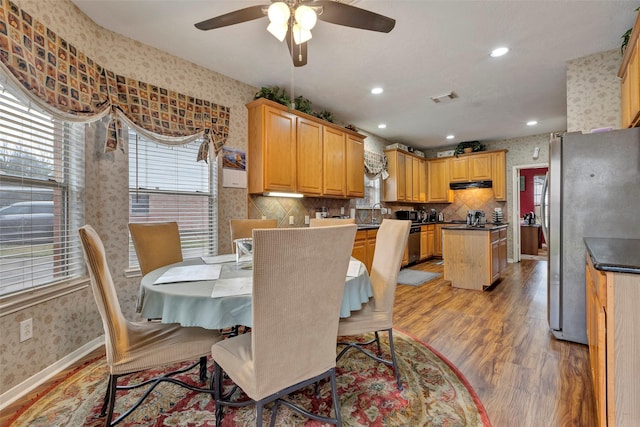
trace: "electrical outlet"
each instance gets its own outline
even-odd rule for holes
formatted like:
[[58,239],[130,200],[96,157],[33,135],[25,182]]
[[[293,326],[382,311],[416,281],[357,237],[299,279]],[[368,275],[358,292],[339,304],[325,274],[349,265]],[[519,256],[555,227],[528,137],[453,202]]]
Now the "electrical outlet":
[[295,224],[294,220],[294,216],[289,216],[289,223],[290,225],[294,225]]
[[20,322],[20,342],[23,342],[33,337],[33,331],[32,318],[30,318]]
[[311,224],[310,223],[310,217],[309,215],[305,215],[304,219],[304,223],[307,225]]

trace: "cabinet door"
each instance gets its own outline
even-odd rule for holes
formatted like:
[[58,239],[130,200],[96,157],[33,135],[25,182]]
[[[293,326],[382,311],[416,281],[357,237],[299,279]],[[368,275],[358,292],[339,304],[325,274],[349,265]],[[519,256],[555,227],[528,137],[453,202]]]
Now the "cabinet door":
[[402,263],[401,265],[404,266],[408,265],[409,260],[408,249],[408,244],[407,244],[404,251]]
[[401,154],[405,159],[404,165],[405,169],[405,201],[410,202],[413,200],[413,167],[412,156]]
[[420,260],[423,260],[429,257],[428,248],[428,236],[427,227],[421,227],[420,238]]
[[434,256],[442,257],[442,229],[443,225],[441,224],[436,224],[435,226],[434,241]]
[[296,192],[296,116],[277,109],[266,106],[264,108],[264,155],[263,160],[264,182],[264,191],[283,191]]
[[503,151],[499,151],[491,154],[492,160],[492,185],[495,199],[498,201],[507,201],[506,188],[506,153]]
[[419,202],[427,202],[427,163],[425,159],[420,159],[419,162],[418,177],[419,185],[418,183],[419,193]]
[[402,153],[398,152],[397,155],[397,201],[406,201],[406,186],[407,188],[406,179],[406,156]]
[[475,154],[468,157],[469,164],[469,180],[473,181],[480,180],[488,180],[492,179],[492,159],[490,154]]
[[366,230],[359,230],[356,234],[352,251],[352,256],[362,262],[366,265],[367,261],[366,248]]
[[378,230],[367,230],[366,250],[366,254],[367,260],[365,264],[367,266],[367,270],[371,273],[371,267],[373,263],[373,259],[375,254],[375,249],[377,234]]
[[435,252],[435,229],[434,225],[429,225],[427,231],[427,256],[428,258],[434,256]]
[[309,195],[321,195],[322,191],[322,163],[318,160],[323,158],[322,142],[323,126],[315,122],[302,118],[297,118],[297,191]]
[[634,48],[632,52],[627,71],[629,89],[628,87],[629,99],[629,119],[630,121],[629,126],[634,126],[640,118],[640,40],[639,36],[636,46],[629,46],[629,48]]
[[364,142],[361,140],[351,135],[347,135],[346,140],[346,189],[348,197],[353,197],[364,198]]
[[449,196],[449,159],[428,160],[428,174],[427,187],[428,191],[427,198],[427,202],[437,203],[438,202],[443,202],[450,203]]
[[490,258],[491,266],[491,273],[490,284],[497,280],[500,276],[500,271],[499,248],[499,241],[494,241],[496,242],[491,242],[491,260]]
[[460,157],[458,158],[453,158],[449,159],[449,174],[450,182],[465,182],[469,181],[469,161],[468,157]]
[[346,195],[345,183],[346,177],[345,133],[328,127],[323,127],[323,194],[342,197]]
[[499,250],[499,258],[500,262],[499,269],[500,273],[502,273],[506,270],[507,266],[507,229],[500,229]]
[[411,200],[414,202],[420,202],[420,159],[416,157],[410,156],[412,163],[412,196]]

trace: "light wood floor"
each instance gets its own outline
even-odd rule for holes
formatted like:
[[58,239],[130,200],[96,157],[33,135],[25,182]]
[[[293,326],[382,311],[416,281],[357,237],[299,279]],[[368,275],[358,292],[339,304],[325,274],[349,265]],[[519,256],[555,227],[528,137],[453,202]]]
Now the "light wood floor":
[[[569,426],[596,427],[592,389],[589,377],[588,355],[587,346],[555,340],[548,331],[546,316],[546,262],[524,260],[519,263],[509,265],[505,276],[491,289],[483,292],[453,289],[442,278],[418,287],[399,285],[397,290],[394,326],[428,343],[455,364],[466,377],[478,394],[486,409],[494,427],[562,427]],[[27,402],[40,396],[50,383],[10,407],[0,415],[0,425],[5,426],[7,420]],[[411,268],[442,273],[443,265],[428,261]],[[96,351],[87,360],[104,352]]]

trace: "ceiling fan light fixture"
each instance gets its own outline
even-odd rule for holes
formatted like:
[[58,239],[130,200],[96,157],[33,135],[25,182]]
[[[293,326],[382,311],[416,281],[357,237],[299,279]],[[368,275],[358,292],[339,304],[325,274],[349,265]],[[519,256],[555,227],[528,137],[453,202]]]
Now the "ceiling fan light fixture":
[[269,6],[268,11],[268,18],[272,24],[281,25],[286,25],[290,17],[290,11],[289,7],[286,3],[282,2],[274,2]]
[[303,5],[300,5],[295,11],[295,20],[303,29],[307,30],[311,30],[315,25],[317,21],[317,16],[315,11],[311,7]]
[[286,24],[280,24],[270,23],[267,28],[268,31],[281,42],[285,39],[287,33],[288,27]]
[[294,23],[292,30],[295,44],[301,44],[306,42],[312,38],[312,35],[310,30],[302,28],[297,22],[295,25]]

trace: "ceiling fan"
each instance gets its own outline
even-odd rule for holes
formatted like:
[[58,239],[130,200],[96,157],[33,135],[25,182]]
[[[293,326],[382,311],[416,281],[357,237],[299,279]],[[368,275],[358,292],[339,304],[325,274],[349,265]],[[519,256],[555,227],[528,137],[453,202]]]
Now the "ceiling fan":
[[270,21],[267,30],[280,41],[286,39],[292,58],[294,66],[299,67],[307,64],[307,41],[311,39],[311,30],[318,19],[322,21],[349,27],[387,33],[395,27],[395,20],[391,18],[353,6],[333,0],[290,0],[278,1],[272,0],[271,5],[257,5],[230,12],[195,24],[196,28],[206,31],[253,20],[268,16]]

